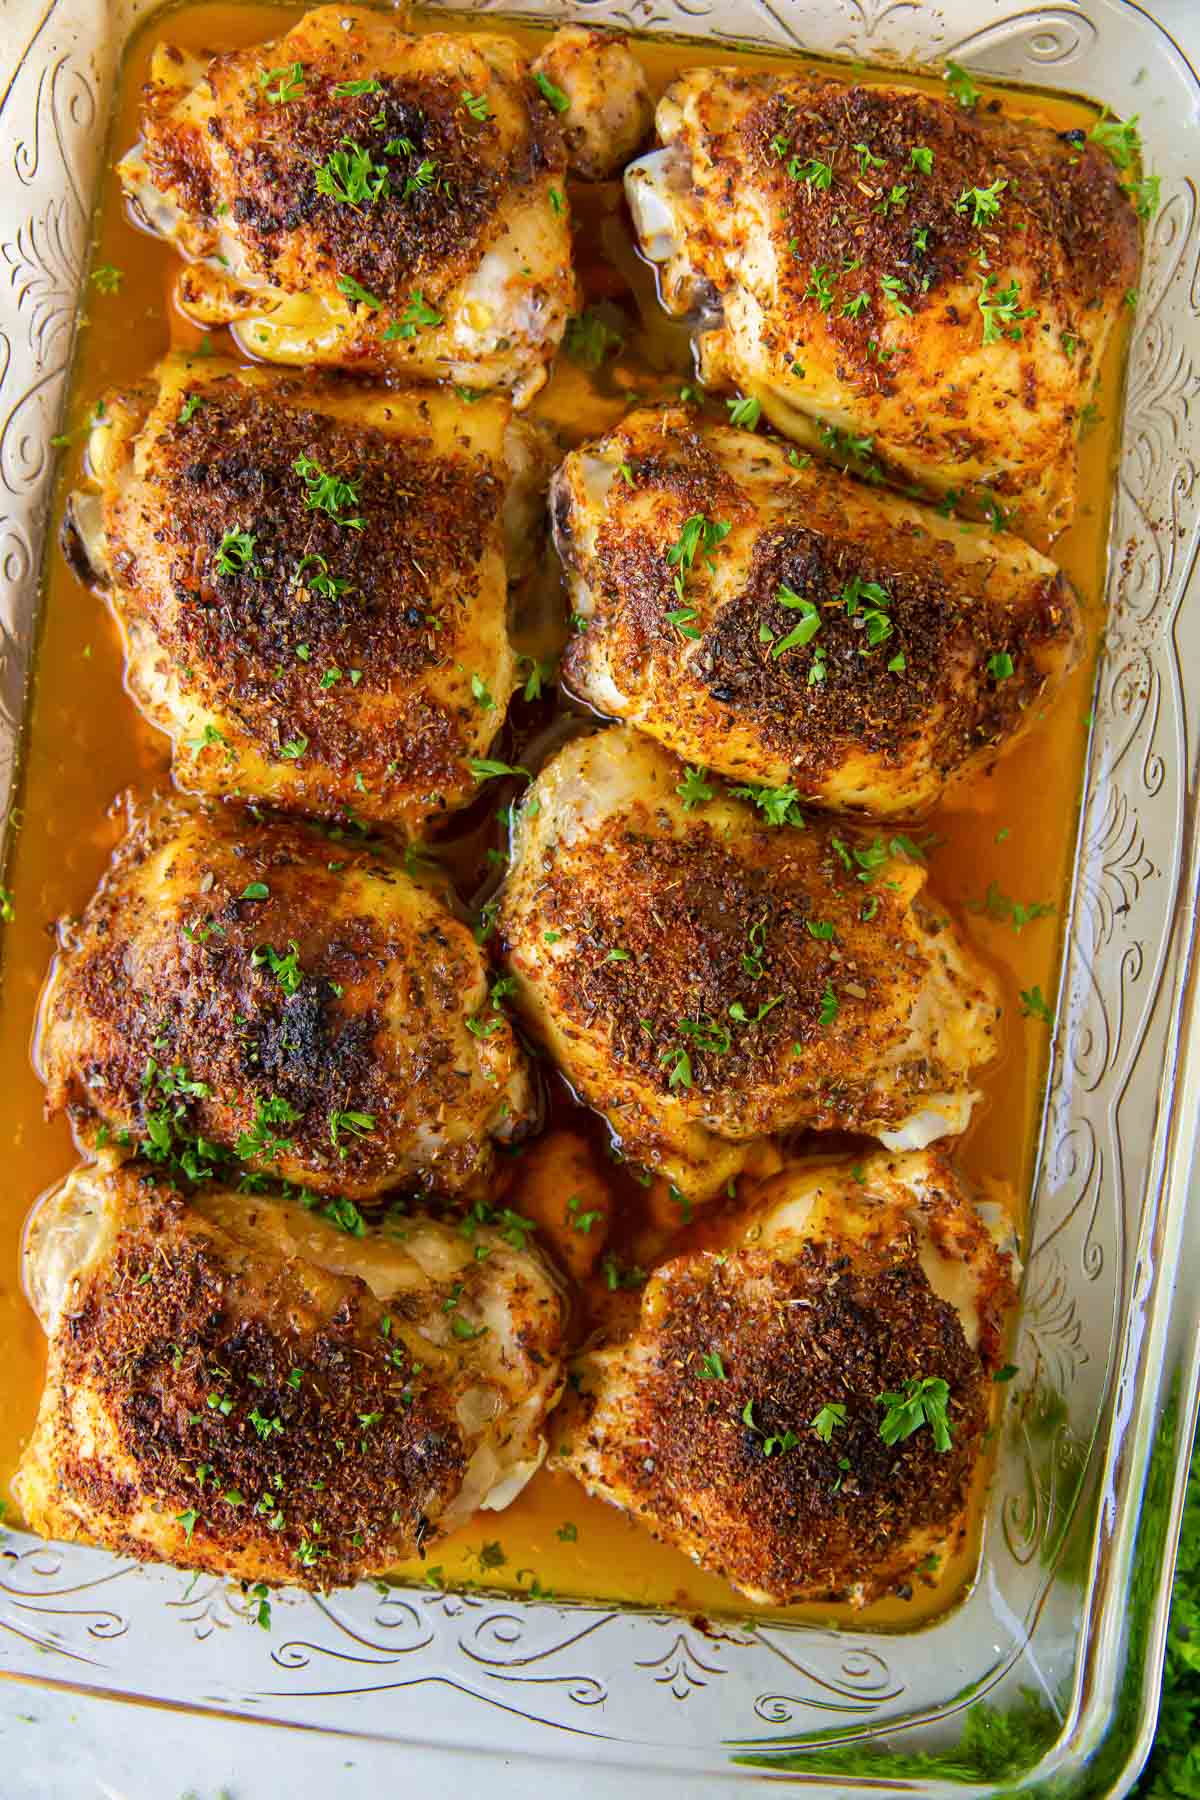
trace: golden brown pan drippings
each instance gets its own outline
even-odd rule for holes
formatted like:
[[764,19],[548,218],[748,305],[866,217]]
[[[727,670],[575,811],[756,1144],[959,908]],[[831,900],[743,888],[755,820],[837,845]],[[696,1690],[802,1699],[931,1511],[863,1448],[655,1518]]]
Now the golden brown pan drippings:
[[[0,1466],[5,1492],[34,1418],[44,1365],[43,1335],[19,1288],[19,1246],[28,1207],[77,1160],[65,1121],[42,1122],[42,1093],[28,1057],[37,994],[52,950],[52,921],[81,908],[101,875],[120,829],[113,798],[130,785],[142,793],[168,779],[167,742],[141,721],[124,693],[116,633],[101,601],[80,584],[56,546],[50,554],[33,704],[9,877],[16,919],[5,927],[0,1050],[5,1076],[0,1116],[6,1183],[0,1218],[0,1340],[6,1347],[6,1374],[0,1393]],[[1047,717],[994,772],[975,781],[927,823],[943,840],[931,854],[933,884],[1003,971],[1008,1029],[1005,1055],[984,1079],[987,1098],[956,1154],[969,1176],[1007,1181],[1022,1196],[1030,1184],[1050,1033],[1044,1021],[1022,1015],[1021,990],[1054,999],[1096,650],[1103,619],[1105,543],[1121,389],[1123,340],[1108,351],[1098,398],[1099,420],[1084,439],[1081,511],[1053,551],[1085,600],[1090,652]],[[434,1555],[441,1578],[545,1592],[719,1611],[737,1607],[731,1591],[563,1477],[542,1472],[506,1513],[483,1516]],[[633,393],[661,394],[689,377],[687,333],[655,309],[653,275],[633,251],[618,182],[572,187],[578,265],[589,305],[611,300],[625,313],[626,347],[596,375],[564,355],[532,410],[572,444],[613,424]],[[85,424],[96,396],[110,385],[139,378],[170,344],[195,347],[201,338],[171,307],[177,254],[131,225],[110,166],[104,177],[94,262],[123,272],[116,294],[89,288],[69,411],[55,532],[63,498],[76,479]],[[248,44],[286,31],[301,9],[207,3],[187,8],[141,34],[126,64],[110,150],[113,161],[137,136],[139,93],[154,42],[162,35],[198,53]],[[549,1081],[551,1123],[583,1132],[615,1206],[613,1248],[630,1251],[647,1196],[606,1157],[597,1122],[572,1104],[561,1081]],[[462,820],[449,859],[464,899],[471,901],[487,871],[486,851],[503,841],[493,814],[508,794],[496,783]],[[913,1625],[953,1601],[974,1570],[975,1543],[909,1602],[889,1600],[852,1616],[856,1625]],[[682,67],[719,62],[771,66],[768,58],[741,58],[726,49],[664,42],[637,45],[657,94]],[[1065,129],[1095,116],[1080,102],[1008,92],[1005,103]],[[551,723],[550,704],[517,704],[513,750]],[[1025,908],[1037,901],[1055,909],[1017,929],[1003,896]],[[487,24],[534,46],[541,34],[488,17]],[[233,353],[223,334],[213,335],[213,352]]]

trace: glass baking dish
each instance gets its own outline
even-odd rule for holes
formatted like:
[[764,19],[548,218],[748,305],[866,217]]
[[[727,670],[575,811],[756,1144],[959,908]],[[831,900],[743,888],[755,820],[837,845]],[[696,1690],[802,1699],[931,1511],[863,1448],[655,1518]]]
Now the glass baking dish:
[[[1198,859],[1193,799],[1200,770],[1200,576],[1196,575],[1200,452],[1200,199],[1188,170],[1200,166],[1200,79],[1165,30],[1124,0],[1005,9],[990,0],[779,0],[600,0],[575,6],[541,0],[523,18],[590,23],[911,67],[953,57],[990,78],[1068,90],[1140,118],[1147,167],[1161,176],[1163,205],[1149,230],[1131,351],[1109,555],[1109,628],[1097,682],[1012,1385],[987,1512],[981,1573],[960,1606],[919,1631],[893,1634],[414,1590],[281,1597],[270,1635],[251,1628],[240,1589],[8,1532],[0,1543],[0,1672],[18,1679],[198,1711],[455,1751],[489,1752],[493,1793],[527,1793],[534,1758],[608,1791],[619,1775],[667,1778],[678,1791],[729,1790],[772,1774],[831,1792],[1122,1793],[1152,1733],[1172,1563],[1196,1408],[1200,1257],[1186,1211],[1200,1096],[1195,957]],[[0,794],[9,830],[60,426],[89,253],[93,204],[118,66],[130,34],[154,8],[139,0],[8,0],[0,73],[0,161],[9,197],[0,255]]]

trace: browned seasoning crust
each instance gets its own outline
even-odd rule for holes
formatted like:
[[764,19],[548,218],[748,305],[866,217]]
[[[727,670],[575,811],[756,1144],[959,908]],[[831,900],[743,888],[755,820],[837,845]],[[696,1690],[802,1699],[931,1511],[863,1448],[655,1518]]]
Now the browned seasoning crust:
[[514,40],[487,31],[407,32],[404,16],[371,8],[324,6],[309,12],[272,41],[204,60],[157,47],[143,107],[142,136],[117,165],[124,189],[151,229],[175,241],[188,260],[176,283],[176,304],[202,328],[230,324],[242,349],[268,362],[398,373],[410,380],[507,389],[520,408],[540,389],[577,299],[565,185],[566,156],[559,124]]
[[[1052,564],[1006,533],[951,526],[933,513],[801,459],[773,439],[700,424],[685,411],[631,414],[616,432],[570,456],[553,481],[555,537],[587,628],[572,638],[563,657],[564,678],[585,700],[638,724],[685,757],[740,778],[796,786],[803,798],[843,810],[912,813],[1011,741],[1065,680],[1084,647],[1080,605],[1068,581]],[[686,578],[684,632],[672,554],[690,516],[732,527],[709,557],[697,555]],[[586,470],[598,457],[623,471],[607,491],[602,516],[588,495]],[[800,621],[797,598],[816,607],[821,626],[808,642],[776,651]],[[866,608],[875,602],[887,621],[878,645],[868,638]],[[850,608],[844,598],[854,582],[883,592]]]
[[[423,1334],[444,1332],[445,1300],[470,1311],[492,1278],[490,1263],[477,1261],[453,1290],[449,1282],[378,1299],[366,1280],[341,1267],[352,1254],[335,1228],[299,1214],[308,1257],[271,1245],[273,1203],[206,1192],[191,1203],[135,1163],[107,1176],[76,1175],[95,1189],[91,1205],[115,1209],[111,1246],[84,1275],[53,1338],[41,1414],[17,1482],[34,1527],[56,1538],[84,1536],[122,1555],[162,1558],[232,1578],[326,1589],[383,1572],[436,1540],[464,1487],[472,1455],[492,1428],[464,1430],[457,1409],[464,1394],[488,1380],[483,1352],[454,1342],[442,1351]],[[553,1371],[561,1335],[561,1303],[539,1267],[510,1256],[504,1274],[518,1334],[512,1363]],[[485,1254],[503,1249],[486,1230],[478,1235]]]
[[925,874],[896,841],[811,821],[806,829],[766,826],[758,813],[716,785],[688,812],[678,794],[685,768],[646,740],[616,729],[568,745],[537,781],[522,813],[498,922],[500,942],[518,982],[514,1002],[586,1101],[606,1112],[628,1157],[655,1166],[696,1197],[725,1185],[719,1158],[763,1135],[791,1129],[900,1130],[924,1105],[969,1108],[973,1073],[994,1055],[1000,1008],[995,980],[944,915],[921,893]]
[[[912,1105],[908,1083],[939,1088],[944,1072],[917,1056],[889,1102],[879,1100],[867,1053],[885,1049],[891,1036],[879,1021],[895,1006],[895,984],[914,992],[924,972],[915,957],[898,970],[878,949],[901,938],[912,892],[871,891],[876,906],[868,930],[862,918],[867,892],[839,862],[827,832],[753,829],[735,849],[697,817],[686,840],[656,835],[650,819],[609,820],[591,842],[598,878],[584,884],[576,867],[550,868],[539,887],[540,914],[551,929],[571,931],[576,953],[558,966],[552,1001],[556,1012],[580,1026],[604,1020],[612,1058],[666,1095],[672,1091],[673,1049],[687,1052],[692,1082],[683,1102],[700,1112],[713,1093],[740,1093],[746,1114],[754,1115],[753,1092],[764,1084],[784,1083],[812,1129],[839,1127],[877,1108],[897,1119]],[[820,1021],[823,992],[831,979],[854,991],[838,1016],[834,1047]],[[753,928],[764,937],[765,977],[756,979],[745,968]],[[777,1001],[762,1021],[737,1027],[728,1007],[739,1004],[752,1020],[766,1001]],[[704,1038],[679,1030],[694,1020],[708,1022]],[[832,938],[814,938],[809,925],[833,925]],[[701,1047],[715,1038],[728,1047],[717,1051]],[[608,960],[613,947],[628,953],[622,960]]]
[[1069,524],[1076,503],[1078,425],[1125,294],[1138,278],[1139,225],[1119,169],[1086,135],[1007,117],[995,101],[964,109],[951,98],[894,86],[842,84],[816,77],[692,69],[671,86],[658,109],[658,134],[680,157],[666,184],[677,223],[663,291],[674,312],[716,300],[724,317],[697,334],[703,379],[753,392],[782,429],[842,461],[869,456],[903,482],[1005,511],[1040,542]]
[[[697,1232],[712,1247],[686,1248],[652,1275],[635,1329],[584,1352],[565,1413],[566,1442],[554,1458],[602,1496],[623,1505],[651,1530],[756,1599],[785,1604],[801,1601],[865,1603],[891,1593],[909,1594],[919,1571],[961,1547],[966,1531],[966,1504],[991,1409],[990,1377],[1002,1351],[1002,1328],[1016,1301],[1008,1265],[959,1196],[952,1169],[929,1157],[936,1179],[925,1228],[968,1234],[956,1253],[979,1261],[980,1350],[971,1349],[956,1309],[934,1292],[922,1267],[915,1223],[893,1217],[865,1239],[838,1235],[836,1208],[813,1240],[784,1237],[755,1249],[754,1212]],[[891,1446],[881,1437],[882,1396],[926,1377],[946,1381],[951,1446],[942,1453],[927,1426]],[[830,1405],[846,1409],[825,1443],[811,1423]]]
[[[126,642],[132,688],[143,710],[176,738],[176,765],[181,784],[209,791],[255,793],[305,812],[381,821],[412,831],[477,792],[468,759],[485,754],[513,687],[514,661],[507,638],[503,511],[511,473],[502,455],[508,408],[487,400],[455,429],[446,398],[361,389],[316,375],[242,374],[198,360],[164,364],[159,384],[108,398],[105,416],[118,439],[103,492],[107,571]],[[334,509],[306,504],[322,474],[349,486]],[[253,540],[240,566],[223,551],[234,533]],[[316,472],[307,481],[296,469],[300,461]],[[474,675],[490,705],[471,692]]]
[[[142,124],[147,168],[156,187],[173,192],[191,213],[217,223],[217,208],[227,201],[251,269],[290,293],[350,278],[386,306],[401,309],[415,288],[434,306],[473,268],[494,238],[506,204],[548,174],[565,175],[565,152],[556,117],[528,74],[518,84],[524,129],[502,131],[494,116],[478,120],[462,104],[462,76],[432,71],[398,75],[380,67],[371,33],[359,31],[340,55],[333,41],[322,37],[318,57],[300,60],[303,93],[297,104],[271,104],[266,74],[279,60],[281,46],[259,46],[215,56],[206,75],[217,105],[204,133],[176,115],[176,91],[147,85]],[[348,142],[370,152],[372,189],[387,172],[376,198],[351,205],[318,190],[314,172]],[[372,81],[370,92],[338,96],[335,87]],[[413,181],[424,163],[436,163],[436,179]]]
[[[50,1113],[66,1109],[84,1143],[124,1132],[142,1140],[166,1110],[177,1141],[197,1138],[317,1190],[367,1198],[404,1181],[445,1191],[478,1190],[492,1169],[492,1133],[511,1136],[529,1107],[528,1072],[503,1014],[486,1037],[470,1033],[466,1023],[487,1001],[487,967],[468,930],[379,847],[325,838],[299,825],[173,798],[131,808],[131,828],[80,921],[63,928],[60,950],[43,1000],[39,1053]],[[166,1085],[175,1070],[202,1089]],[[291,972],[281,976],[273,961],[291,956]]]
[[[738,126],[736,141],[779,214],[780,230],[803,286],[816,266],[840,272],[839,301],[828,313],[825,326],[837,345],[842,378],[867,392],[896,393],[904,367],[903,356],[882,362],[868,347],[894,312],[879,282],[883,274],[897,275],[914,316],[945,303],[946,290],[975,275],[981,242],[992,265],[1002,267],[1012,256],[1038,267],[1038,282],[1022,294],[1021,305],[1051,306],[1082,329],[1084,317],[1137,270],[1137,222],[1112,160],[1095,144],[1004,116],[996,102],[975,111],[918,91],[744,77],[757,98]],[[999,209],[977,226],[972,205],[958,205],[964,192],[1000,181]],[[832,162],[837,178],[828,189],[790,177],[787,163]],[[868,307],[852,317],[843,316],[841,302],[866,292]],[[918,145],[933,152],[929,174],[913,167],[912,152]],[[1084,341],[1078,374],[1091,375],[1091,350]],[[899,185],[907,189],[902,205],[882,204]],[[797,314],[777,319],[775,329],[790,333]],[[875,159],[860,170],[859,144]],[[802,352],[804,333],[787,341]],[[802,303],[811,314],[819,304],[811,299]],[[772,145],[786,140],[786,157]]]

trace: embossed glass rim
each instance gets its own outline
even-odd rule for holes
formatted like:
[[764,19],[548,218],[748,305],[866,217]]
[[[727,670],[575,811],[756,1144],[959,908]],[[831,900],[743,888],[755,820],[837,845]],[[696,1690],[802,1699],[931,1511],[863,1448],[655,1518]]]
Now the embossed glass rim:
[[[1164,206],[1151,230],[1131,357],[1109,576],[1112,613],[1089,753],[1017,1361],[1039,1400],[1007,1430],[989,1511],[982,1579],[956,1612],[907,1637],[719,1619],[708,1636],[677,1615],[408,1591],[278,1601],[272,1636],[249,1629],[236,1590],[122,1564],[103,1553],[9,1534],[0,1568],[0,1673],[119,1697],[397,1741],[493,1747],[510,1759],[587,1757],[602,1765],[753,1780],[762,1770],[729,1766],[731,1754],[805,1755],[792,1780],[867,1792],[881,1776],[839,1767],[838,1753],[888,1742],[887,1785],[930,1794],[954,1788],[905,1764],[905,1753],[952,1743],[977,1699],[1010,1707],[1020,1686],[1035,1686],[1060,1725],[1023,1766],[971,1782],[972,1792],[1078,1791],[1103,1768],[1106,1793],[1119,1793],[1148,1738],[1165,1621],[1169,1565],[1195,1415],[1200,1247],[1187,1232],[1188,1177],[1200,1108],[1194,968],[1199,852],[1188,801],[1197,788],[1200,697],[1200,581],[1195,577],[1200,429],[1188,406],[1200,393],[1200,193],[1200,80],[1174,41],[1133,0],[1071,0],[1001,10],[986,0],[584,0],[496,3],[455,10],[590,21],[908,66],[951,56],[991,76],[1086,93],[1123,115],[1140,110],[1150,166],[1162,174]],[[0,234],[0,788],[7,830],[54,474],[49,438],[59,427],[90,240],[91,208],[117,64],[132,29],[155,9],[143,0],[9,0],[0,96],[0,152],[11,221]]]

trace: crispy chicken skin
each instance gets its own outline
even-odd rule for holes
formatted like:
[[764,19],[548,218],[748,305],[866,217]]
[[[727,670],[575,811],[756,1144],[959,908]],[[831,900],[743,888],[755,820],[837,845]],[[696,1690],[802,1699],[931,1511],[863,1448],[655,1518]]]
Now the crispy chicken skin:
[[[128,685],[141,711],[172,738],[177,781],[187,790],[250,796],[296,812],[364,819],[411,833],[478,792],[469,759],[486,755],[515,686],[516,663],[507,630],[508,576],[521,574],[535,552],[537,510],[548,464],[541,436],[497,399],[466,406],[446,391],[361,389],[342,381],[173,355],[140,387],[109,395],[88,447],[95,488],[72,496],[69,528],[89,570],[108,586],[126,650]],[[325,476],[346,484],[339,493],[319,485]]]
[[[555,1422],[553,1462],[759,1603],[848,1602],[859,1605],[908,1588],[927,1559],[951,1555],[965,1541],[967,1498],[991,1412],[992,1375],[1002,1361],[1005,1324],[1016,1302],[1012,1261],[978,1216],[953,1168],[938,1154],[874,1155],[861,1166],[794,1164],[760,1188],[748,1211],[703,1223],[688,1246],[655,1271],[643,1292],[637,1323],[590,1346],[572,1371],[572,1396]],[[950,1447],[940,1451],[928,1423],[891,1445],[883,1441],[881,1397],[922,1379],[946,1382]]]
[[384,1571],[465,1522],[479,1507],[502,1508],[519,1492],[544,1455],[543,1423],[561,1388],[564,1309],[558,1282],[536,1251],[514,1247],[486,1225],[464,1232],[421,1216],[389,1216],[387,1227],[354,1237],[295,1203],[206,1184],[188,1200],[137,1163],[77,1169],[33,1217],[25,1252],[27,1286],[51,1345],[39,1418],[14,1485],[31,1526],[56,1539],[84,1538],[125,1555],[165,1560],[228,1577],[325,1589]]
[[[805,803],[880,816],[912,814],[936,802],[947,786],[989,761],[1041,711],[1079,659],[1085,641],[1079,604],[1071,586],[1051,562],[1014,536],[960,523],[807,460],[798,468],[784,445],[749,431],[702,424],[686,410],[634,411],[609,435],[570,453],[554,477],[550,511],[575,613],[586,626],[570,640],[562,667],[568,685],[595,709],[631,722],[684,757],[737,779],[795,788]],[[677,548],[697,514],[728,533],[681,568]]]
[[592,181],[614,175],[647,138],[653,121],[654,108],[645,72],[621,35],[572,24],[557,31],[532,66],[560,95],[557,106],[571,172]]
[[202,325],[233,323],[241,347],[270,362],[327,364],[511,390],[519,406],[540,389],[576,298],[564,188],[565,152],[555,113],[538,90],[515,42],[492,33],[408,35],[400,17],[349,7],[324,7],[309,13],[281,39],[200,61],[166,44],[156,50],[143,109],[141,139],[118,166],[126,193],[150,229],[174,240],[191,264],[179,281],[182,309]]
[[582,1098],[606,1116],[626,1157],[660,1172],[692,1200],[713,1196],[752,1159],[762,1136],[800,1128],[867,1132],[900,1149],[964,1129],[978,1095],[972,1078],[995,1055],[1000,992],[994,977],[925,894],[925,870],[881,841],[820,825],[771,827],[753,807],[708,783],[709,798],[684,806],[685,766],[646,739],[618,727],[568,743],[535,781],[520,812],[498,918],[519,1011]]
[[694,68],[669,87],[656,112],[661,148],[626,170],[626,186],[645,254],[660,265],[663,302],[675,313],[718,304],[720,323],[701,322],[697,340],[703,380],[752,393],[778,428],[816,447],[821,426],[834,433],[833,450],[866,439],[895,476],[940,494],[967,491],[1020,512],[1021,530],[1049,538],[1070,522],[1076,505],[1078,421],[1126,290],[1136,281],[1139,253],[1137,218],[1113,164],[1096,145],[1005,115],[992,104],[966,109],[948,99],[897,86],[855,86],[809,76]]
[[531,1112],[529,1074],[506,1020],[489,1017],[486,1034],[468,1028],[487,1001],[489,971],[469,930],[379,846],[330,841],[298,823],[265,822],[217,804],[168,798],[130,807],[130,828],[82,918],[60,928],[60,948],[43,997],[38,1052],[50,1113],[67,1110],[84,1145],[125,1132],[164,1158],[178,1158],[195,1140],[317,1191],[367,1199],[403,1182],[447,1193],[483,1190],[493,1167],[493,1137],[512,1138]]

